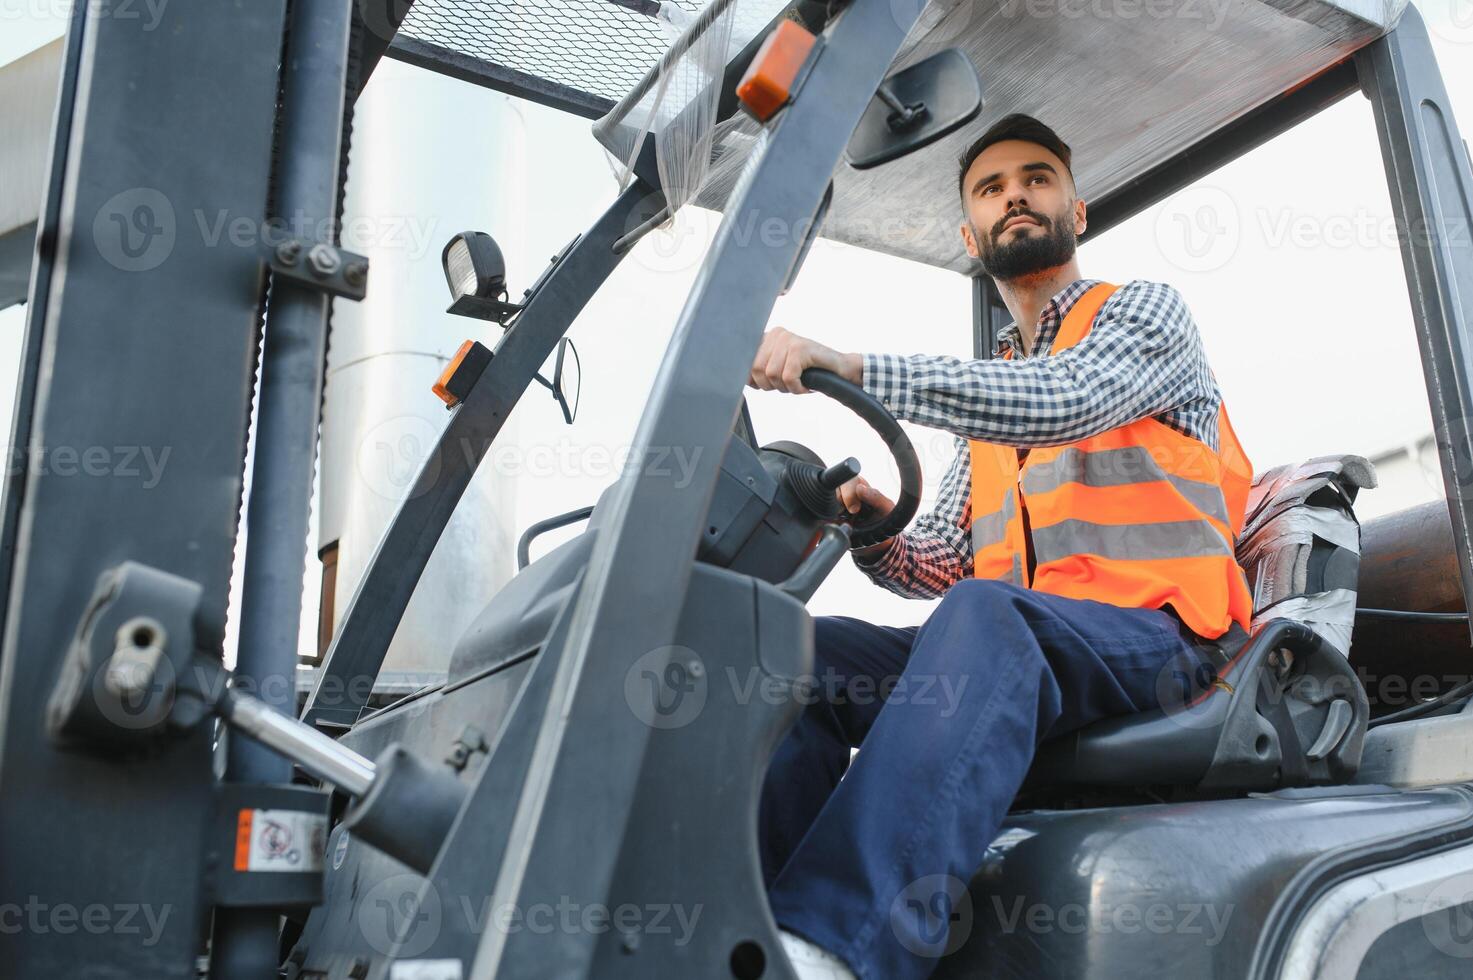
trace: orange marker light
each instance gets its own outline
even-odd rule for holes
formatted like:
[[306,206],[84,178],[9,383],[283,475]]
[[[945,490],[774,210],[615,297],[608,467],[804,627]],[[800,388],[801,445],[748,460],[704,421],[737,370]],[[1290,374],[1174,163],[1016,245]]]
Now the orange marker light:
[[756,119],[765,123],[789,100],[796,79],[816,43],[816,37],[796,22],[784,19],[762,44],[736,90],[738,97]]
[[467,340],[461,346],[439,377],[432,390],[449,408],[453,408],[466,398],[492,358],[490,350],[473,340]]

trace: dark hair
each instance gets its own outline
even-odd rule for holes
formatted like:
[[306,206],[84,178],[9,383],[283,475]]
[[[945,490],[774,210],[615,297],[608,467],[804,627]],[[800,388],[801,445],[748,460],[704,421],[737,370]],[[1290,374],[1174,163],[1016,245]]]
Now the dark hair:
[[1063,162],[1072,179],[1071,150],[1052,129],[1033,117],[1015,112],[1000,119],[966,149],[959,159],[958,182],[959,193],[965,201],[965,177],[970,166],[983,151],[993,144],[1008,140],[1021,140],[1037,144],[1049,150]]

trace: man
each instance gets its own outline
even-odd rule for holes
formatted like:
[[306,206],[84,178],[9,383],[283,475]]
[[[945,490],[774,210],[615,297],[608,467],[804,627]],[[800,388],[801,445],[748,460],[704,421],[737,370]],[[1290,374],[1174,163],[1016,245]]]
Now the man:
[[[815,620],[817,691],[772,759],[760,807],[762,858],[774,914],[799,976],[899,980],[929,976],[944,951],[948,915],[999,829],[1040,742],[1102,718],[1159,707],[1158,683],[1176,667],[1198,664],[1206,646],[1242,642],[1252,602],[1233,553],[1251,472],[1231,431],[1195,325],[1179,293],[1168,285],[1136,280],[1119,287],[1082,278],[1075,250],[1086,223],[1086,203],[1076,197],[1068,145],[1036,119],[1017,114],[1001,119],[959,161],[965,247],[994,279],[1013,317],[992,360],[842,353],[779,328],[766,334],[748,379],[755,388],[804,393],[799,374],[808,367],[826,368],[862,385],[901,419],[953,432],[960,449],[941,483],[936,509],[890,540],[854,553],[871,580],[903,596],[943,599],[921,627],[883,627],[842,616]],[[892,504],[860,477],[839,491],[849,511]]]

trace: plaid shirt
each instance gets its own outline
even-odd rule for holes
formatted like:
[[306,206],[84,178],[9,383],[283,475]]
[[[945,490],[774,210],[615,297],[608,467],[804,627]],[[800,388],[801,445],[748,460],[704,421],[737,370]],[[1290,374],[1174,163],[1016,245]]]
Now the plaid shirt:
[[1090,332],[1078,345],[1053,355],[1048,350],[1069,309],[1097,280],[1075,281],[1053,296],[1039,316],[1032,356],[1023,356],[1016,323],[1003,329],[995,356],[1012,346],[1013,360],[962,360],[951,356],[864,354],[863,386],[902,420],[947,431],[956,437],[957,453],[941,481],[934,510],[919,516],[882,554],[864,560],[855,555],[856,564],[872,581],[902,596],[927,599],[942,595],[953,583],[972,575],[970,438],[1022,448],[1068,444],[1150,416],[1217,449],[1217,419],[1220,393],[1206,359],[1197,327],[1178,291],[1166,284],[1135,280],[1118,288],[1103,305]]

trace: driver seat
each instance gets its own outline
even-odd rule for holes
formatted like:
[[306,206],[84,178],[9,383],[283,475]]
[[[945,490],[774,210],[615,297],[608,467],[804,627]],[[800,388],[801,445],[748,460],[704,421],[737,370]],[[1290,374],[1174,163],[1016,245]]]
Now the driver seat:
[[1247,633],[1237,626],[1216,642],[1203,642],[1198,667],[1163,673],[1160,708],[1102,720],[1043,742],[1023,786],[1023,793],[1061,789],[1170,786],[1214,794],[1347,782],[1358,769],[1369,712],[1367,696],[1347,660],[1359,557],[1359,526],[1352,509],[1357,490],[1375,486],[1374,470],[1364,457],[1342,455],[1315,458],[1299,466],[1279,466],[1255,477],[1236,551],[1254,596],[1254,617]]

